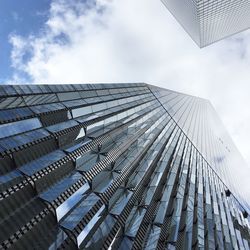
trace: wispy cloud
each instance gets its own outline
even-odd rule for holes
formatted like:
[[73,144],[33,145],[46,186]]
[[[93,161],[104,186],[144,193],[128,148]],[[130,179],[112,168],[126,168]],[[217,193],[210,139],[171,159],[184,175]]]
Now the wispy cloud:
[[250,87],[249,83],[250,75],[250,32],[245,32],[201,50],[197,47],[163,5],[160,1],[130,0],[123,1],[119,0],[113,1],[109,0],[85,1],[74,0],[70,1],[62,0],[52,1],[48,19],[39,36],[22,37],[12,34],[9,41],[13,44],[12,59],[15,80],[25,81],[24,74],[30,78],[32,82],[52,83],[127,82],[135,82],[142,81],[179,91],[203,97],[211,100],[237,145],[250,164],[249,138],[250,122],[249,100]]
[[11,15],[15,22],[16,21],[17,22],[22,20],[23,19],[19,16],[17,12],[13,11],[12,13],[11,11]]

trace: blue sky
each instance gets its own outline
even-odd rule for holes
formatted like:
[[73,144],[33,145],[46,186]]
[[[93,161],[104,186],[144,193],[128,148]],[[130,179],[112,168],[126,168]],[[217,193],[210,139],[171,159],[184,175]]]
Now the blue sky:
[[12,77],[13,70],[11,66],[11,51],[12,47],[9,41],[9,36],[14,33],[20,35],[25,36],[31,33],[37,34],[42,27],[47,18],[49,7],[50,9],[50,0],[36,0],[0,0],[0,18],[1,16],[0,29],[0,82],[4,82]]

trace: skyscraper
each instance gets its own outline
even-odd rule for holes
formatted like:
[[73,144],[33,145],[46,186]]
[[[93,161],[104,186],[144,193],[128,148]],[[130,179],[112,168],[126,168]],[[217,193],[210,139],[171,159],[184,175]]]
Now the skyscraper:
[[250,2],[247,0],[234,1],[216,0],[209,0],[211,1],[203,0],[198,1],[194,0],[161,0],[165,5],[180,23],[193,39],[200,47],[204,47],[224,38],[247,29],[250,27]]
[[219,120],[209,101],[142,83],[133,84],[57,85],[0,85],[1,106],[0,117],[0,249],[176,249],[250,249],[249,204],[250,200],[248,180],[250,172]]

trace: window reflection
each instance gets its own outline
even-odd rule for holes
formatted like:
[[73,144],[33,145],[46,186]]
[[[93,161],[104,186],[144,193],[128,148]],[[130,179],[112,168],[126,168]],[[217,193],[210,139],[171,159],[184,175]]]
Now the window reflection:
[[89,187],[88,183],[86,183],[80,188],[65,201],[56,209],[57,220],[60,221],[62,217],[64,217],[72,208],[74,206],[80,201],[85,198],[85,194],[87,190],[88,191],[90,187]]
[[1,139],[0,141],[0,145],[3,149],[3,151],[18,147],[29,143],[37,140],[41,139],[50,135],[46,130],[42,129],[39,129],[31,131],[25,133],[10,137]]
[[34,113],[28,108],[13,108],[15,109],[0,110],[0,121],[2,122],[7,121],[11,121],[26,117],[30,117],[34,115]]
[[38,118],[31,118],[33,119],[28,119],[24,120],[0,125],[0,138],[2,138],[13,135],[28,131],[34,129],[41,127],[41,124]]

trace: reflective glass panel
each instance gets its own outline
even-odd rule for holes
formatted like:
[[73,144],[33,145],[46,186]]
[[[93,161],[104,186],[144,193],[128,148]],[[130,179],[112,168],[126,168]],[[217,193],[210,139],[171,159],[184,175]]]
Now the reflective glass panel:
[[0,125],[0,138],[3,138],[8,136],[13,135],[24,132],[41,127],[41,124],[38,118],[31,118],[33,119],[28,119],[20,121],[4,124]]

